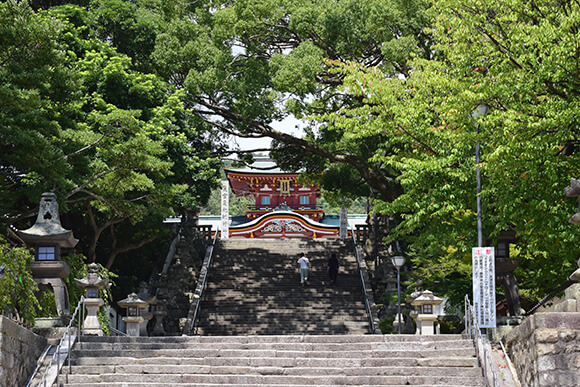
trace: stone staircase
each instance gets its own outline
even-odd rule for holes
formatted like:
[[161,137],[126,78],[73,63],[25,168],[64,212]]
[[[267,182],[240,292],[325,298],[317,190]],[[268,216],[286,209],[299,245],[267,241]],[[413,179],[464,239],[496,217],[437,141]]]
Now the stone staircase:
[[[216,246],[213,262],[209,271],[208,284],[201,304],[196,333],[202,335],[273,335],[296,334],[363,334],[369,331],[367,318],[357,265],[352,246],[338,239],[318,239],[314,240],[298,239],[231,239],[220,243]],[[326,270],[328,257],[334,252],[339,257],[341,265],[336,286],[330,286]],[[301,287],[297,262],[300,252],[305,252],[312,264],[307,286]]]
[[477,367],[474,349],[471,342],[455,335],[420,336],[412,335],[310,335],[276,336],[257,335],[251,336],[130,337],[87,337],[75,345],[72,355],[72,371],[65,367],[59,381],[68,387],[109,386],[177,386],[222,387],[256,385],[267,386],[386,386],[483,386],[482,370]]

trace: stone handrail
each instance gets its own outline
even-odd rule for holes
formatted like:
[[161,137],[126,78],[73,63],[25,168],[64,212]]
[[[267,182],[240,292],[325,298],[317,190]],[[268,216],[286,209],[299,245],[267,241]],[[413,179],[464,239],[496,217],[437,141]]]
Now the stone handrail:
[[492,349],[487,336],[481,334],[481,330],[472,306],[467,295],[465,297],[465,328],[469,338],[473,341],[475,348],[477,360],[483,370],[485,385],[485,387],[491,386],[495,387],[500,385],[501,378],[497,369],[497,366],[493,360]]
[[194,295],[193,300],[190,306],[186,323],[183,332],[184,335],[194,335],[197,326],[197,322],[200,306],[200,305],[207,282],[207,278],[211,264],[214,249],[219,232],[217,229],[212,244],[207,248]]
[[361,248],[356,244],[355,233],[351,230],[352,241],[356,260],[360,277],[364,300],[369,323],[369,330],[371,334],[380,334],[382,333],[379,327],[379,322],[378,315],[370,281],[367,270],[361,255]]

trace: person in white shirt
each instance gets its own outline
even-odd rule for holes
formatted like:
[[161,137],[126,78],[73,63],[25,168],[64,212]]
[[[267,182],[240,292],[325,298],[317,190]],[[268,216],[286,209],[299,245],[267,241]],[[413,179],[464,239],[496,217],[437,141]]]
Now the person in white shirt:
[[300,271],[301,283],[303,287],[305,283],[308,279],[308,274],[310,266],[309,259],[304,255],[306,254],[302,253],[299,258],[297,262],[298,262],[300,269]]

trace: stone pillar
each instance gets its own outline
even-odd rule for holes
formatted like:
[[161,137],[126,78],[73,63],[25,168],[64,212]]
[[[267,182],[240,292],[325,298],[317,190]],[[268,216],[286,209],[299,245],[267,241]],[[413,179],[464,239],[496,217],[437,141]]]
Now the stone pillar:
[[156,297],[149,294],[148,291],[148,286],[146,282],[142,281],[139,285],[139,289],[138,294],[139,298],[147,303],[148,307],[142,311],[141,315],[144,321],[140,324],[140,336],[148,336],[147,328],[149,321],[153,318],[153,314],[151,310],[153,309],[156,303]]
[[108,280],[100,278],[98,274],[99,268],[97,264],[93,263],[88,266],[88,275],[82,279],[74,279],[77,286],[86,291],[84,304],[87,310],[87,314],[84,322],[83,335],[94,336],[103,336],[104,334],[101,328],[97,315],[98,309],[104,305],[104,301],[99,297],[99,291],[109,288],[111,285]]
[[153,314],[155,320],[155,324],[152,332],[153,336],[163,336],[166,334],[163,322],[164,317],[167,315],[166,307],[167,303],[167,291],[164,289],[159,289],[157,295],[157,302],[154,309]]
[[68,292],[65,282],[61,278],[57,277],[53,277],[43,278],[34,277],[34,280],[38,286],[40,291],[37,296],[39,297],[45,290],[49,289],[53,291],[57,313],[60,316],[69,316],[70,312]]
[[418,314],[415,319],[417,323],[418,333],[420,335],[435,335],[434,327],[434,323],[437,319],[437,315],[423,314]]
[[348,237],[348,213],[346,208],[342,207],[340,209],[340,238],[343,239],[347,239]]
[[84,303],[87,310],[87,314],[84,322],[83,331],[83,335],[88,336],[103,336],[104,334],[101,328],[100,323],[98,319],[98,311],[100,307],[104,305],[104,301],[100,298],[86,298]]
[[221,199],[221,240],[229,239],[229,184],[227,180],[222,182]]

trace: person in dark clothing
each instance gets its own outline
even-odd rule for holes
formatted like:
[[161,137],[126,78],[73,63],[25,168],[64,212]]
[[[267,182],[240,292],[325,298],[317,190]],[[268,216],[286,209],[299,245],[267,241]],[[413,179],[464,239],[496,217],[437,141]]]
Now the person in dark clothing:
[[328,261],[328,272],[331,282],[332,285],[336,285],[337,281],[338,272],[339,266],[339,262],[336,256],[337,255],[333,253]]

